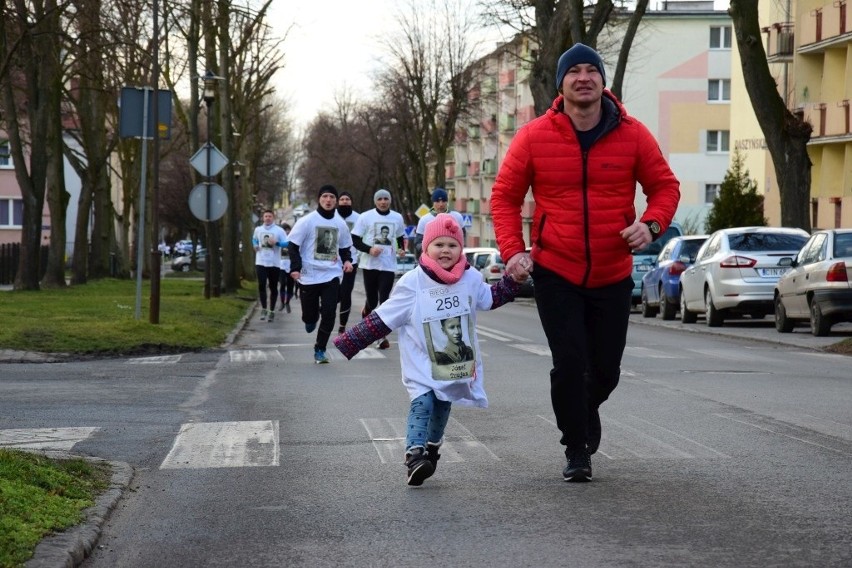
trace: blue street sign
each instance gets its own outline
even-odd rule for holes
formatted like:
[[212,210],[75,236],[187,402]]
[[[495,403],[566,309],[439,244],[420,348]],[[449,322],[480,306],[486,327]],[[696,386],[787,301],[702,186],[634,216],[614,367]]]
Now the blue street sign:
[[416,226],[412,225],[408,225],[410,226],[406,226],[404,230],[405,236],[409,238],[415,236]]
[[463,222],[463,226],[464,228],[468,228],[472,227],[472,215],[470,214],[462,214]]

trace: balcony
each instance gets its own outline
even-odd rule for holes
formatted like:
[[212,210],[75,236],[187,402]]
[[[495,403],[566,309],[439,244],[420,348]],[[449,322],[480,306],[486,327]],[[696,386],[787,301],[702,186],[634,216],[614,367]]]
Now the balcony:
[[767,36],[766,54],[768,63],[788,63],[793,61],[795,44],[794,23],[790,22],[776,23],[761,29]]
[[846,143],[852,140],[852,127],[850,127],[850,110],[849,99],[832,103],[821,103],[807,104],[802,108],[804,120],[810,122],[813,126],[813,132],[809,145],[822,145],[836,143]]

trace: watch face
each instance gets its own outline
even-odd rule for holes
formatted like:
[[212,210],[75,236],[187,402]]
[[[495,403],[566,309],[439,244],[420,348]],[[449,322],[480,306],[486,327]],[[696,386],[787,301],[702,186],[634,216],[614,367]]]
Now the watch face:
[[649,224],[649,228],[651,233],[655,235],[660,233],[660,228],[659,224],[655,221]]

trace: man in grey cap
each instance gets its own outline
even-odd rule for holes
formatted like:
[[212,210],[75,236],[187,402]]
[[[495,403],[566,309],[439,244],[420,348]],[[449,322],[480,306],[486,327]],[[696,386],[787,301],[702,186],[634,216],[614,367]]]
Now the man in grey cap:
[[[391,193],[385,189],[380,189],[374,193],[375,208],[361,213],[352,231],[353,247],[364,253],[360,263],[367,300],[361,316],[366,317],[369,313],[389,297],[394,281],[397,257],[405,255],[404,242],[405,225],[401,214],[391,210]],[[387,338],[383,338],[378,345],[378,349],[387,349],[390,345]],[[383,232],[387,232],[387,238],[383,237]]]

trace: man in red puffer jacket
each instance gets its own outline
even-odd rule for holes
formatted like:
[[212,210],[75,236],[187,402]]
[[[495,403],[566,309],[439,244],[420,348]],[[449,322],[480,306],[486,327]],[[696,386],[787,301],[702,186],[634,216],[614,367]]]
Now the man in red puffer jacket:
[[[604,89],[605,73],[602,60],[595,50],[578,42],[559,57],[555,83],[560,94],[546,113],[521,128],[512,141],[492,189],[491,212],[498,245],[508,273],[521,278],[532,273],[539,315],[552,353],[551,400],[568,463],[563,471],[564,481],[591,481],[591,455],[597,450],[601,435],[599,408],[618,384],[631,306],[632,264],[631,250],[642,249],[666,230],[676,211],[680,197],[679,184],[648,128],[631,116],[611,92]],[[526,254],[522,231],[521,206],[530,187],[536,205],[531,233],[532,251]],[[647,209],[638,220],[634,205],[637,182],[647,197]]]

